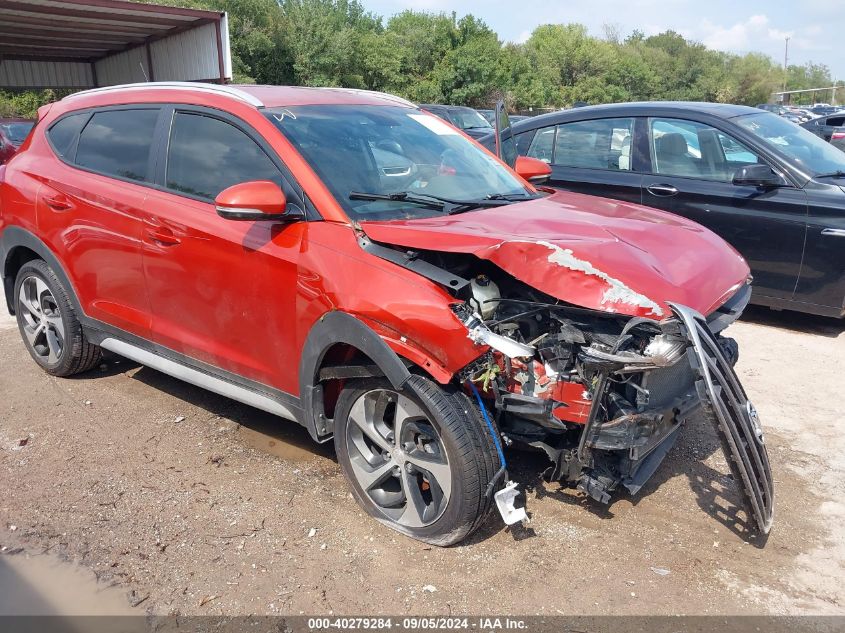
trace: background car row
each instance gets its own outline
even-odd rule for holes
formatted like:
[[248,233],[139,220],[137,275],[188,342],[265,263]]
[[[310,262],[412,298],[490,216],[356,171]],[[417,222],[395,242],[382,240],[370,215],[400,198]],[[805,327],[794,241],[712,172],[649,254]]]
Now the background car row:
[[[789,121],[802,126],[845,152],[845,110],[838,106],[831,106],[827,104],[819,104],[807,107],[787,106],[776,104],[759,104],[756,108],[776,114]],[[437,104],[423,104],[419,107],[448,121],[472,137],[478,139],[482,138],[493,132],[495,114],[493,109],[481,109],[475,110],[469,107]],[[522,115],[510,115],[510,122],[515,123],[532,117]],[[586,107],[585,103],[579,107]]]
[[0,118],[0,165],[4,164],[17,150],[26,138],[33,126],[35,122],[29,119],[17,118]]

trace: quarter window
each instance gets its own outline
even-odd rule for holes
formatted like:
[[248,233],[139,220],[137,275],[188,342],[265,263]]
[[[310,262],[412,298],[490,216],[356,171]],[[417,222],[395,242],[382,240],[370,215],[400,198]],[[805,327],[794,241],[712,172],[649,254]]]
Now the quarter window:
[[66,117],[57,122],[48,130],[47,135],[56,153],[63,158],[72,158],[68,154],[77,135],[88,118],[88,113],[78,113]]
[[174,118],[168,152],[166,174],[166,184],[170,189],[201,198],[214,199],[219,192],[230,186],[244,182],[258,180],[270,180],[282,187],[282,175],[267,155],[256,143],[237,127],[219,119],[199,114],[177,113]]
[[631,170],[631,150],[634,118],[616,118],[573,122],[559,125],[555,142],[553,164],[558,166],[610,170]]
[[687,177],[726,182],[731,182],[737,169],[744,166],[764,162],[752,151],[733,137],[708,125],[696,122],[674,119],[652,119],[650,126],[654,173],[665,175]]
[[158,109],[129,109],[96,112],[82,131],[79,141],[75,161],[78,166],[102,173],[132,180],[143,181],[147,179],[147,169],[149,156],[158,115]]

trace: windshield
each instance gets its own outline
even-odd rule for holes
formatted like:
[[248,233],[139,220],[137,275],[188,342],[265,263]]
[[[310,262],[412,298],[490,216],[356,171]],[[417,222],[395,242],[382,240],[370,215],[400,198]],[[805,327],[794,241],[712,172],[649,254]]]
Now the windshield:
[[845,152],[841,151],[807,130],[779,116],[769,113],[740,116],[734,119],[737,124],[766,142],[777,151],[805,169],[814,176],[839,171],[845,171]]
[[0,123],[0,130],[9,141],[15,145],[21,145],[34,125],[35,122],[27,121],[24,122]]
[[491,124],[486,118],[476,111],[468,108],[466,109],[449,109],[449,116],[457,127],[463,130],[483,128],[485,129],[492,128]]
[[394,106],[313,105],[265,110],[266,115],[296,148],[324,182],[338,202],[352,219],[371,220],[429,217],[443,212],[433,208],[400,200],[349,200],[352,192],[386,195],[404,193],[460,200],[471,200],[502,196],[533,197],[533,193],[494,158],[435,116],[418,110]]
[[490,109],[477,110],[477,112],[483,116],[492,127],[495,120],[495,111]]

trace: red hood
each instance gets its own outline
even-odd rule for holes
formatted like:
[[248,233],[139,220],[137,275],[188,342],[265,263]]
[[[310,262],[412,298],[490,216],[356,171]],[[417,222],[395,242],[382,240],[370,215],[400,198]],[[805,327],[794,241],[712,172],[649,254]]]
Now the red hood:
[[422,250],[468,253],[491,262],[518,279],[551,296],[579,306],[630,315],[662,318],[669,315],[668,301],[683,304],[706,315],[727,300],[746,279],[750,270],[739,254],[716,234],[684,218],[643,206],[567,192],[559,192],[545,198],[450,216],[387,222],[361,222],[362,229],[373,241]]

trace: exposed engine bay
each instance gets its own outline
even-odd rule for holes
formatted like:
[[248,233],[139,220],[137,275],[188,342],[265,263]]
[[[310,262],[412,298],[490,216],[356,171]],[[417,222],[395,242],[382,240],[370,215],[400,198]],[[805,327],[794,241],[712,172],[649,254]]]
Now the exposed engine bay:
[[412,251],[412,260],[433,270],[435,281],[439,271],[462,279],[451,308],[467,329],[468,338],[489,350],[461,371],[459,379],[479,394],[505,445],[517,444],[544,451],[551,462],[545,478],[574,486],[598,501],[607,504],[615,490],[621,487],[635,495],[653,474],[678,437],[679,431],[692,415],[706,415],[718,431],[735,480],[743,488],[749,516],[763,535],[769,531],[772,514],[772,480],[758,419],[732,368],[739,355],[735,341],[720,334],[740,314],[748,300],[750,286],[741,287],[729,301],[706,320],[692,309],[670,304],[674,315],[660,320],[583,308],[550,297],[520,281],[489,262],[464,254]]

